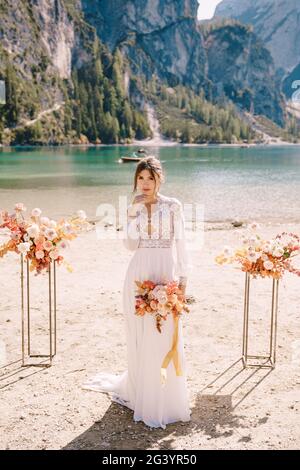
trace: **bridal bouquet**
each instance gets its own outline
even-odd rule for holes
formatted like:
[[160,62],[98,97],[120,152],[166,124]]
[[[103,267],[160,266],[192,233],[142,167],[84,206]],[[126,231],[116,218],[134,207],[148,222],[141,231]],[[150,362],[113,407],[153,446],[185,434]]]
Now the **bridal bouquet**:
[[185,297],[182,291],[179,287],[177,281],[170,281],[165,284],[156,284],[149,280],[142,281],[144,282],[136,281],[135,282],[137,286],[135,298],[136,298],[135,309],[135,315],[143,316],[148,313],[154,315],[156,320],[156,328],[161,334],[162,320],[167,320],[167,315],[170,314],[175,318],[181,315],[185,312],[189,312],[189,309],[186,304]]
[[10,214],[6,211],[0,211],[0,229],[5,230],[9,236],[9,240],[0,246],[0,259],[9,252],[13,252],[24,255],[26,259],[30,260],[30,271],[35,271],[36,275],[49,268],[50,263],[54,260],[59,264],[64,263],[70,273],[73,269],[64,259],[63,252],[69,245],[69,241],[77,237],[77,233],[90,225],[86,219],[86,215],[84,211],[79,210],[76,215],[67,220],[62,219],[57,222],[46,217],[41,216],[42,211],[38,208],[33,209],[29,218],[26,221],[24,214],[27,210],[23,203],[19,203],[15,205],[14,212]]
[[242,240],[242,246],[234,250],[226,246],[223,252],[214,259],[219,264],[224,264],[237,263],[242,271],[250,273],[254,278],[259,276],[264,277],[271,277],[275,279],[280,279],[287,270],[300,276],[300,270],[292,265],[292,258],[300,254],[300,237],[296,234],[284,232],[278,235],[274,238],[270,240],[265,240],[256,233],[257,223],[250,224],[250,231],[249,236],[244,236]]

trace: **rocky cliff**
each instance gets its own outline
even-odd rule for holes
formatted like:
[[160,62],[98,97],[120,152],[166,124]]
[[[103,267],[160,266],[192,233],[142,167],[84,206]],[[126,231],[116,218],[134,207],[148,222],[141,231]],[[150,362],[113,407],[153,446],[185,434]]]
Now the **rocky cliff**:
[[92,56],[91,52],[96,36],[95,31],[81,20],[79,15],[80,9],[80,2],[72,2],[71,6],[76,14],[70,15],[68,1],[60,0],[31,0],[25,2],[21,0],[2,0],[0,6],[0,72],[3,72],[8,62],[13,65],[18,76],[23,82],[24,92],[36,94],[42,109],[49,107],[55,102],[63,101],[63,95],[58,82],[64,79],[70,79],[73,65],[79,66],[90,61]]
[[252,24],[256,33],[262,40],[264,44],[270,51],[274,60],[275,66],[279,71],[280,75],[283,77],[292,72],[294,68],[298,66],[300,61],[299,55],[300,45],[300,4],[299,0],[223,0],[217,7],[215,14],[215,18],[225,17],[228,18],[236,18],[242,22]]
[[236,24],[234,25],[215,26],[206,36],[204,44],[207,54],[207,71],[209,79],[216,85],[218,90],[224,93],[237,104],[255,114],[260,114],[268,117],[281,125],[284,120],[283,113],[284,105],[282,96],[278,91],[280,86],[275,74],[274,64],[270,53],[246,25]]
[[158,32],[178,23],[182,20],[192,18],[195,23],[198,5],[198,0],[102,0],[82,0],[81,5],[87,22],[95,26],[101,39],[112,49],[130,33],[134,33],[146,35],[152,33]]

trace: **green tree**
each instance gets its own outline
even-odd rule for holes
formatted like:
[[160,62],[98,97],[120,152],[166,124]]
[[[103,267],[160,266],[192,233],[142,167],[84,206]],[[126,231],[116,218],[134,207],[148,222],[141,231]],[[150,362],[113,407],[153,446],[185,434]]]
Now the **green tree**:
[[121,53],[119,49],[117,48],[114,54],[112,72],[112,76],[113,82],[115,86],[115,89],[119,97],[124,97],[125,93],[123,81],[123,58]]
[[14,126],[17,124],[19,117],[18,92],[17,94],[17,79],[15,71],[12,65],[9,62],[6,69],[6,75],[5,79],[6,85],[6,105],[5,103],[6,116],[7,126]]

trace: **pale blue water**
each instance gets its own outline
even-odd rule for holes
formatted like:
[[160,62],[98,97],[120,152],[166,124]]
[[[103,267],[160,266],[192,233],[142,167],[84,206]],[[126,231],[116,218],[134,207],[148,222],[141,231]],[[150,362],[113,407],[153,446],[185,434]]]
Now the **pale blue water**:
[[[177,197],[185,203],[195,202],[203,204],[205,221],[220,221],[236,219],[282,221],[300,222],[300,146],[238,148],[200,147],[175,147],[146,148],[148,152],[161,158],[167,181],[161,186],[160,193]],[[85,148],[74,147],[4,148],[0,149],[0,208],[12,208],[15,202],[24,201],[30,208],[39,206],[50,215],[68,214],[79,208],[86,210],[90,216],[95,215],[97,205],[104,202],[116,204],[120,195],[130,197],[136,163],[119,163],[119,158],[123,155],[130,155],[135,147],[104,146]]]

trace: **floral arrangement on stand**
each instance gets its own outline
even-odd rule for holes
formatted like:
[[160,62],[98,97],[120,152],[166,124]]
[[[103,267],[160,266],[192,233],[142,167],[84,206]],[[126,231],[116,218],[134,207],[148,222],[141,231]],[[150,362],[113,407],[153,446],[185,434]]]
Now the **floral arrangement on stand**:
[[26,260],[30,260],[30,271],[35,271],[36,275],[48,270],[51,262],[55,260],[59,266],[62,262],[70,273],[74,269],[67,263],[64,258],[64,252],[69,246],[69,241],[77,237],[78,232],[89,228],[90,224],[86,219],[85,211],[79,210],[77,214],[68,219],[63,218],[57,222],[42,215],[42,211],[38,208],[33,209],[29,218],[25,219],[25,213],[27,210],[23,203],[17,203],[14,208],[14,212],[0,211],[0,228],[9,235],[9,240],[0,246],[0,258],[4,257],[8,252],[14,252],[18,254],[23,254]]
[[150,280],[143,281],[135,281],[137,286],[135,298],[136,298],[135,309],[135,314],[139,316],[143,316],[148,313],[155,316],[157,330],[161,333],[162,324],[162,320],[166,320],[168,314],[172,314],[174,318],[178,317],[185,312],[187,313],[190,311],[186,303],[185,297],[182,291],[179,287],[177,281],[170,281],[165,284],[156,284]]
[[248,233],[242,237],[242,245],[236,249],[226,246],[222,253],[215,258],[216,263],[221,265],[226,264],[238,264],[237,268],[252,275],[254,278],[261,277],[271,277],[274,279],[281,279],[285,272],[290,272],[300,276],[300,269],[296,268],[292,263],[292,259],[296,256],[300,254],[300,238],[297,234],[284,232],[277,235],[273,239],[267,240],[263,239],[257,232],[259,225],[254,222],[248,226]]

